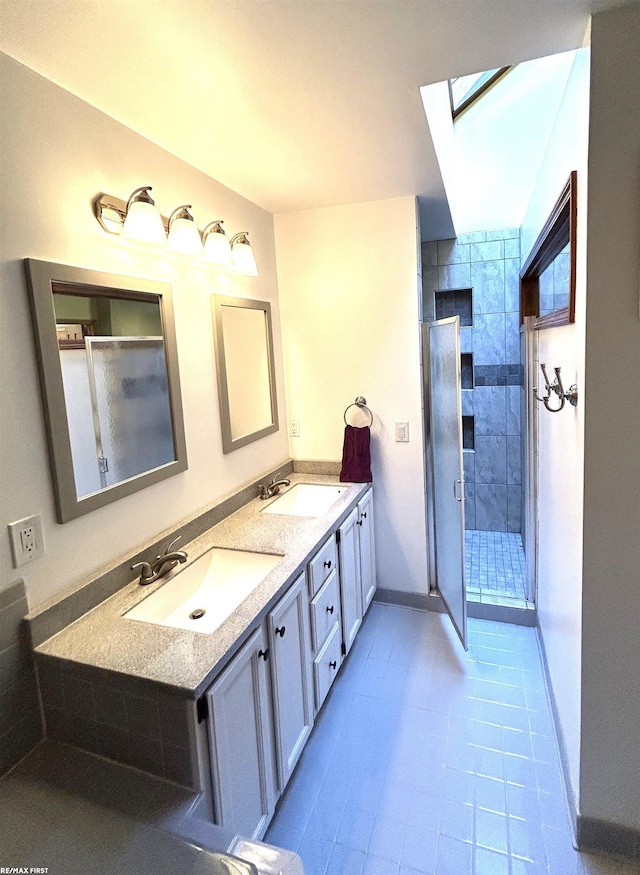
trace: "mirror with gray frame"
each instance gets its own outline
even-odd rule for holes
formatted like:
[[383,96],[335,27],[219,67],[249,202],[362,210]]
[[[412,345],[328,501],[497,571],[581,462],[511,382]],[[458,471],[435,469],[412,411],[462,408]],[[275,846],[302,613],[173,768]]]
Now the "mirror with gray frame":
[[214,295],[212,301],[215,329],[215,345],[223,452],[228,453],[279,430],[270,303],[242,298]]
[[26,258],[25,265],[32,314],[58,519],[61,524],[187,469],[187,463],[170,285],[160,282],[137,279]]

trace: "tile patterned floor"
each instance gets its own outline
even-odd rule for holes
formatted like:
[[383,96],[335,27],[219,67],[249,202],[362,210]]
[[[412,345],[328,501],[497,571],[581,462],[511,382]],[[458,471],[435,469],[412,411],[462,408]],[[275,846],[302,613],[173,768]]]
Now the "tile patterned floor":
[[514,600],[518,600],[518,606],[526,607],[525,580],[525,559],[522,538],[519,533],[496,532],[475,530],[466,530],[465,537],[466,577],[468,598],[473,601],[509,605],[514,605]]
[[633,869],[597,856],[578,854],[572,846],[552,726],[533,629],[478,620],[469,620],[470,652],[464,653],[443,615],[373,604],[347,661],[332,690],[265,840],[300,853],[307,875],[610,875],[631,875]]

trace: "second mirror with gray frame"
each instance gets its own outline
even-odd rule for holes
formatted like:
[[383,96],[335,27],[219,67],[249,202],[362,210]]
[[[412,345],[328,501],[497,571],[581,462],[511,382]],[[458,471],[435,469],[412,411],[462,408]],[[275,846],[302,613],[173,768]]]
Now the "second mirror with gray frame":
[[278,415],[270,303],[251,299],[214,295],[212,301],[215,330],[215,345],[223,452],[229,453],[278,430]]
[[29,259],[25,263],[32,311],[58,517],[62,523],[187,469],[187,464],[170,285],[163,283],[132,278]]

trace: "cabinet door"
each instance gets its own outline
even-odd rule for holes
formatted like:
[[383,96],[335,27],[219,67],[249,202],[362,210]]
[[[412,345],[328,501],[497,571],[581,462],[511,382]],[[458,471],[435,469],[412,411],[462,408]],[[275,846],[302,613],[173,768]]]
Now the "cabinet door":
[[261,839],[273,814],[276,798],[272,725],[269,704],[268,651],[265,631],[262,626],[251,637],[206,693],[210,717],[208,721],[215,815],[218,824],[242,835],[256,839]]
[[311,657],[309,623],[309,607],[306,581],[304,573],[296,581],[268,617],[269,639],[272,657],[271,663],[274,721],[279,787],[283,791],[313,726],[313,697],[311,673]]
[[362,614],[365,614],[376,590],[375,550],[374,541],[372,491],[369,491],[358,504],[359,515],[358,524],[359,529],[358,533],[361,577]]
[[362,600],[360,578],[360,568],[358,538],[358,510],[356,507],[340,527],[339,560],[342,610],[343,636],[345,647],[345,653],[348,653],[360,626],[362,618]]

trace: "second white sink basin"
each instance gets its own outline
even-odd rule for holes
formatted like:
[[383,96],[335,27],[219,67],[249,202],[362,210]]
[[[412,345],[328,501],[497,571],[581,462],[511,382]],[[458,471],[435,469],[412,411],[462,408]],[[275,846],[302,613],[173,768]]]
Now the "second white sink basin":
[[342,493],[346,490],[347,486],[338,486],[318,484],[296,484],[283,495],[263,509],[263,513],[316,517],[322,516],[332,506]]
[[282,559],[281,555],[267,554],[218,548],[213,548],[125,614],[125,618],[206,633],[213,633]]

